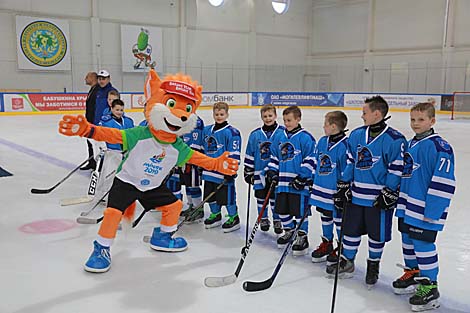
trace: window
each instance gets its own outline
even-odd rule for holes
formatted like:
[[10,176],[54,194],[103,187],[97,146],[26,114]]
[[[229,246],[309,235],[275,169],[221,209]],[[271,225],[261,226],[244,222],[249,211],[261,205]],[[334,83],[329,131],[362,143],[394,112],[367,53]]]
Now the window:
[[291,0],[273,0],[272,2],[272,6],[275,12],[279,14],[283,14],[287,12],[289,7],[290,1]]
[[212,6],[217,7],[221,6],[223,4],[224,0],[209,0],[209,2]]

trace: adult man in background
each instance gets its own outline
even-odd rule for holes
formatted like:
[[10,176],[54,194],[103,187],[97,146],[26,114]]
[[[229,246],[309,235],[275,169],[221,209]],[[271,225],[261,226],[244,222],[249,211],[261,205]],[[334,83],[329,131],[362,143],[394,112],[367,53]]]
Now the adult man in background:
[[100,121],[104,111],[108,106],[107,97],[108,99],[108,93],[112,90],[116,90],[112,85],[110,81],[110,75],[108,71],[104,70],[100,70],[97,75],[98,83],[99,88],[97,92],[96,99],[95,111],[93,124],[97,126]]
[[[86,103],[86,108],[85,115],[88,122],[93,123],[94,121],[95,110],[96,102],[96,98],[99,87],[97,77],[97,72],[88,72],[85,78],[86,85],[91,86],[87,96]],[[82,170],[96,169],[96,162],[93,157],[85,166],[81,167],[81,171]],[[88,156],[91,157],[94,155],[93,150],[93,145],[91,141],[87,139],[88,152]]]

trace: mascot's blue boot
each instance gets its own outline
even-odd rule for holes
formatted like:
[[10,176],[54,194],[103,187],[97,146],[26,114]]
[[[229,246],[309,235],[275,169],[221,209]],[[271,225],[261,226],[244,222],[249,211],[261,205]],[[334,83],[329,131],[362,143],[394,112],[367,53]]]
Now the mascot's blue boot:
[[176,252],[183,251],[187,249],[188,245],[185,239],[181,237],[172,238],[172,232],[165,232],[161,231],[160,227],[155,227],[150,242],[150,247],[155,250],[159,251]]
[[84,269],[89,272],[98,273],[102,273],[108,271],[111,265],[111,261],[110,248],[103,246],[96,241],[94,241],[94,250],[85,265]]

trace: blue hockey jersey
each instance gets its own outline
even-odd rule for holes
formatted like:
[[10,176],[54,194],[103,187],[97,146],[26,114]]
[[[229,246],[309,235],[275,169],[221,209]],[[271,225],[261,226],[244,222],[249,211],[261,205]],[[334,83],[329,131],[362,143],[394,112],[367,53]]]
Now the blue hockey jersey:
[[[452,147],[436,133],[419,140],[410,140],[408,144],[408,149],[404,157],[404,168],[401,181],[400,194],[397,207],[396,216],[403,217],[406,224],[419,227],[425,229],[438,231],[442,230],[447,216],[451,199],[455,191],[454,158]],[[430,218],[432,222],[423,221],[424,218]]]
[[279,182],[276,188],[276,193],[284,192],[309,195],[309,188],[307,185],[304,190],[299,191],[290,186],[291,181],[298,175],[304,178],[311,179],[314,167],[313,156],[316,141],[312,135],[304,129],[302,129],[292,134],[284,130],[273,139],[271,146],[271,158],[268,164],[268,169],[273,170],[279,173]]
[[313,188],[309,204],[317,206],[326,210],[333,211],[334,209],[333,197],[337,190],[337,181],[342,179],[344,169],[345,170],[347,163],[347,153],[348,139],[346,136],[335,143],[329,143],[329,136],[324,136],[319,140],[315,149],[314,158],[314,169]]
[[372,207],[374,201],[384,187],[388,187],[393,190],[397,190],[400,183],[403,167],[403,155],[406,144],[406,140],[402,134],[388,125],[382,132],[374,138],[369,137],[369,126],[362,126],[351,132],[348,142],[348,163],[343,175],[343,180],[347,182],[352,182],[351,190],[353,203],[361,206]]
[[[229,157],[240,161],[241,139],[240,131],[228,124],[226,126],[215,131],[213,130],[215,125],[211,125],[204,127],[202,134],[203,140],[203,144],[202,146],[204,154],[210,157],[215,158],[221,156],[226,151],[230,151]],[[214,171],[203,170],[202,180],[205,180],[216,183],[220,183],[224,180],[224,175]]]
[[278,125],[273,132],[266,132],[260,127],[251,132],[247,144],[244,162],[244,166],[250,171],[254,172],[254,182],[253,186],[255,190],[259,190],[265,188],[264,170],[270,161],[271,155],[271,144],[276,137],[286,129],[282,126]]
[[[120,123],[112,116],[114,115],[108,114],[110,115],[106,115],[102,116],[101,120],[98,125],[101,126],[112,128],[116,128],[121,130],[124,129],[133,128],[134,126],[134,122],[132,118],[128,117],[125,115],[122,116],[122,123]],[[121,144],[114,144],[106,143],[108,149],[115,150],[122,150],[122,148]]]
[[201,152],[203,143],[202,134],[204,127],[204,123],[202,119],[198,116],[197,119],[197,123],[195,128],[189,133],[182,136],[183,141],[191,148],[194,150]]

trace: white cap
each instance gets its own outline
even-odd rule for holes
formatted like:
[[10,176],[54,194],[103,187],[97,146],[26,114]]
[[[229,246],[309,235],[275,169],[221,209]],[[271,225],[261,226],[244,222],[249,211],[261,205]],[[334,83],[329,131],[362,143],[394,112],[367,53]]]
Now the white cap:
[[109,72],[103,69],[99,71],[97,75],[99,77],[108,77],[110,76]]

